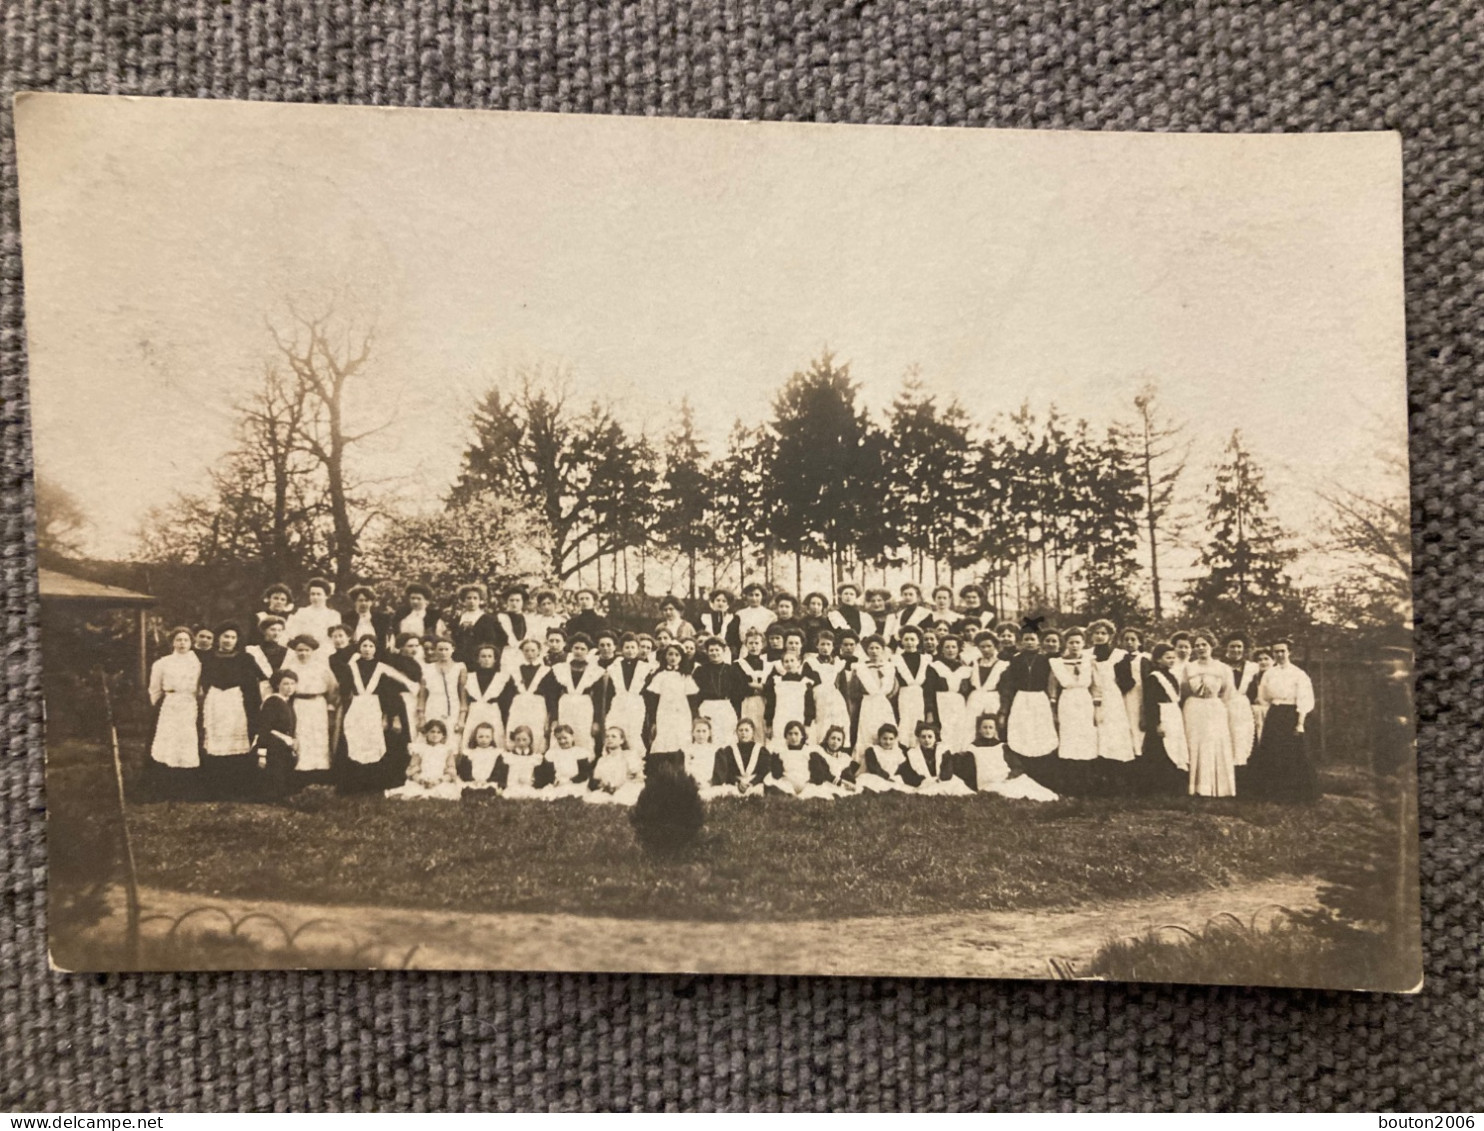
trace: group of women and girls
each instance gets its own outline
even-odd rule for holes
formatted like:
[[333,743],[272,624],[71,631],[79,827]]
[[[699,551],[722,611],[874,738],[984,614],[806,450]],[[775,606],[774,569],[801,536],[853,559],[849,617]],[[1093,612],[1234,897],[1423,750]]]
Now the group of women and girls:
[[1285,639],[1254,650],[1244,637],[1180,632],[1150,647],[1141,630],[1098,619],[1084,628],[998,621],[979,586],[923,590],[909,581],[897,595],[844,582],[833,596],[769,594],[758,583],[745,586],[740,604],[726,590],[713,590],[693,620],[677,598],[664,598],[661,621],[646,633],[614,630],[598,593],[580,589],[567,609],[555,591],[508,590],[493,611],[483,585],[464,585],[446,610],[420,583],[406,586],[399,609],[383,610],[369,586],[351,588],[345,608],[334,607],[330,582],[311,580],[299,607],[287,586],[271,585],[251,622],[171,630],[171,652],[154,663],[148,692],[156,714],[148,751],[160,790],[168,796],[281,796],[315,780],[401,798],[453,798],[472,790],[521,797],[632,804],[647,777],[662,771],[693,777],[704,798],[777,793],[819,800],[882,791],[945,795],[985,792],[1045,801],[1064,793],[1180,793],[1309,801],[1318,793],[1303,734],[1315,698]]

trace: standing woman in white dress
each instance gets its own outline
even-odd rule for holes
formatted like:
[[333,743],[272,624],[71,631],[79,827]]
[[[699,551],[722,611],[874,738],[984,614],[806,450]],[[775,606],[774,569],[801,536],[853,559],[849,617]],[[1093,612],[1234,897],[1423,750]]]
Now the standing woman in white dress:
[[293,637],[284,668],[294,672],[297,678],[293,701],[297,761],[295,767],[295,775],[312,775],[307,781],[326,777],[331,769],[331,709],[338,698],[338,683],[327,660],[320,654],[320,647],[315,637],[305,634]]
[[682,752],[690,739],[692,731],[692,698],[700,693],[694,678],[681,670],[682,649],[674,643],[665,646],[661,655],[662,668],[650,675],[645,691],[653,714],[653,738],[647,749],[652,752]]
[[193,771],[200,767],[199,703],[198,698],[202,665],[193,648],[193,635],[189,627],[177,627],[170,632],[172,652],[154,661],[150,671],[148,693],[153,709],[153,731],[149,746],[152,790],[157,797],[167,799],[185,796]]
[[[1098,713],[1097,734],[1099,758],[1122,765],[1133,762],[1136,753],[1124,698],[1117,686],[1116,667],[1125,657],[1124,650],[1114,644],[1115,626],[1108,620],[1097,620],[1089,626],[1088,635],[1094,669],[1094,680],[1097,690]],[[1104,767],[1111,773],[1116,772],[1117,767]]]
[[897,689],[897,674],[894,664],[888,660],[884,638],[873,634],[862,642],[867,659],[855,668],[853,673],[859,704],[857,719],[857,749],[863,749],[877,741],[882,727],[888,725],[892,727],[894,742],[900,733],[893,703]]
[[308,604],[295,610],[287,617],[284,635],[289,638],[306,634],[315,637],[323,648],[330,645],[329,631],[332,626],[340,624],[342,619],[340,613],[327,605],[334,586],[324,578],[314,578],[307,583]]
[[1085,635],[1080,628],[1068,628],[1063,635],[1064,655],[1050,659],[1051,679],[1049,691],[1055,709],[1059,742],[1059,757],[1064,761],[1091,761],[1098,757],[1097,724],[1097,702],[1098,694],[1094,661],[1083,652]]
[[1238,633],[1227,637],[1223,645],[1225,661],[1232,670],[1234,693],[1228,704],[1235,766],[1245,766],[1253,752],[1255,741],[1255,719],[1251,708],[1257,688],[1258,665],[1247,657],[1249,646],[1247,639]]
[[1192,639],[1193,658],[1185,665],[1182,690],[1186,741],[1190,763],[1189,793],[1194,796],[1234,796],[1236,791],[1235,769],[1228,704],[1234,694],[1231,670],[1225,663],[1214,658],[1215,638],[1209,633],[1201,630]]
[[205,758],[202,767],[206,772],[208,793],[229,800],[248,796],[257,766],[252,744],[260,698],[257,665],[253,659],[237,648],[241,632],[235,623],[226,623],[216,629],[216,649],[202,661],[201,686],[203,694],[201,711]]

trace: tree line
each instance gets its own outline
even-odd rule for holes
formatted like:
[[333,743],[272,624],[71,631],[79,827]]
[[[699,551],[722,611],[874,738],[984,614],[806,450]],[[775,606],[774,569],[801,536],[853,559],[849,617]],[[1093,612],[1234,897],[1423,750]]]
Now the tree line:
[[[371,362],[372,335],[349,331],[330,314],[291,317],[288,333],[275,332],[259,385],[237,405],[237,438],[203,486],[150,513],[142,532],[141,555],[148,560],[238,565],[267,579],[294,579],[325,571],[342,586],[365,576],[447,583],[534,578],[624,592],[654,591],[653,570],[679,565],[687,592],[759,577],[778,587],[803,589],[805,563],[823,563],[832,578],[911,576],[924,584],[983,584],[999,609],[1083,611],[1120,618],[1192,618],[1233,628],[1302,623],[1316,617],[1336,623],[1383,623],[1404,616],[1410,565],[1409,517],[1393,504],[1337,489],[1327,496],[1331,520],[1309,543],[1343,563],[1343,579],[1322,593],[1303,591],[1290,575],[1300,544],[1275,518],[1262,467],[1235,430],[1216,465],[1193,475],[1186,429],[1166,413],[1152,384],[1137,392],[1122,418],[1098,427],[1050,408],[976,421],[958,400],[934,397],[914,369],[879,419],[868,412],[848,364],[825,352],[782,382],[762,422],[737,421],[716,451],[698,433],[691,404],[683,401],[669,426],[653,435],[626,427],[602,401],[576,398],[568,374],[532,366],[494,383],[474,407],[460,472],[439,509],[428,512],[393,506],[374,480],[376,424],[358,387]],[[1172,583],[1170,562],[1195,561],[1194,580]]]

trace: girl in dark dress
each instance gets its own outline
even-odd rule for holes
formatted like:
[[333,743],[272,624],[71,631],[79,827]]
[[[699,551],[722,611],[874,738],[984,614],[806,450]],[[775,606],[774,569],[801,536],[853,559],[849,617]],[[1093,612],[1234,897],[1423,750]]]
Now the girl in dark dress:
[[279,669],[269,677],[271,692],[264,700],[258,713],[257,730],[258,767],[260,774],[260,796],[269,801],[281,800],[291,792],[296,758],[296,720],[292,702],[298,679],[293,671]]
[[717,752],[712,787],[725,787],[739,795],[762,794],[767,776],[773,767],[770,754],[756,739],[756,728],[750,719],[742,718],[737,724],[735,732],[736,743]]

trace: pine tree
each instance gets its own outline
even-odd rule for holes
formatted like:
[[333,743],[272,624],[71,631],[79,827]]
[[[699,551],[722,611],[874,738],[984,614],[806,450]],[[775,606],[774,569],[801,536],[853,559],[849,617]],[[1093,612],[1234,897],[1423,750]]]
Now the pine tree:
[[956,400],[941,409],[933,397],[925,394],[918,370],[909,370],[888,416],[883,483],[887,496],[886,511],[895,526],[890,533],[911,555],[917,580],[923,582],[925,562],[933,561],[935,583],[939,563],[955,564],[957,546],[968,541],[973,514],[968,477],[971,449],[968,417]]
[[749,555],[772,537],[766,503],[772,473],[773,439],[765,430],[748,427],[738,418],[729,434],[727,452],[715,465],[711,487],[717,549],[723,560],[736,565],[739,586],[748,575]]
[[682,399],[679,422],[665,440],[664,474],[655,496],[656,509],[655,532],[662,542],[686,559],[690,597],[695,598],[697,558],[714,543],[714,525],[712,519],[710,497],[713,479],[708,468],[706,451],[696,436],[693,410],[688,399]]
[[1159,622],[1164,616],[1163,575],[1161,571],[1161,547],[1178,537],[1184,523],[1175,509],[1178,486],[1189,456],[1189,445],[1184,436],[1184,426],[1169,419],[1159,405],[1156,386],[1152,382],[1143,386],[1135,398],[1136,419],[1126,430],[1138,471],[1143,479],[1144,505],[1144,532],[1147,543],[1154,619]]
[[1126,622],[1139,607],[1134,592],[1134,581],[1140,568],[1137,557],[1138,535],[1145,502],[1135,456],[1124,447],[1124,438],[1118,429],[1109,429],[1102,443],[1093,443],[1084,436],[1076,462],[1078,486],[1075,494],[1082,506],[1078,518],[1078,550],[1082,558],[1082,576],[1085,587],[1084,604],[1089,614]]
[[831,559],[837,576],[842,555],[847,548],[856,547],[881,508],[872,496],[876,486],[872,463],[871,426],[864,409],[856,405],[857,387],[850,377],[848,364],[839,365],[827,351],[806,370],[794,374],[775,398],[770,428],[776,443],[769,480],[768,498],[771,527],[781,545],[793,553],[798,564],[804,556]]
[[1203,574],[1191,584],[1186,600],[1190,612],[1225,628],[1251,629],[1290,621],[1302,614],[1302,602],[1286,570],[1297,554],[1289,545],[1289,537],[1271,513],[1263,472],[1242,443],[1240,431],[1234,431],[1225,449],[1226,459],[1215,469],[1207,514],[1207,539],[1198,561]]

